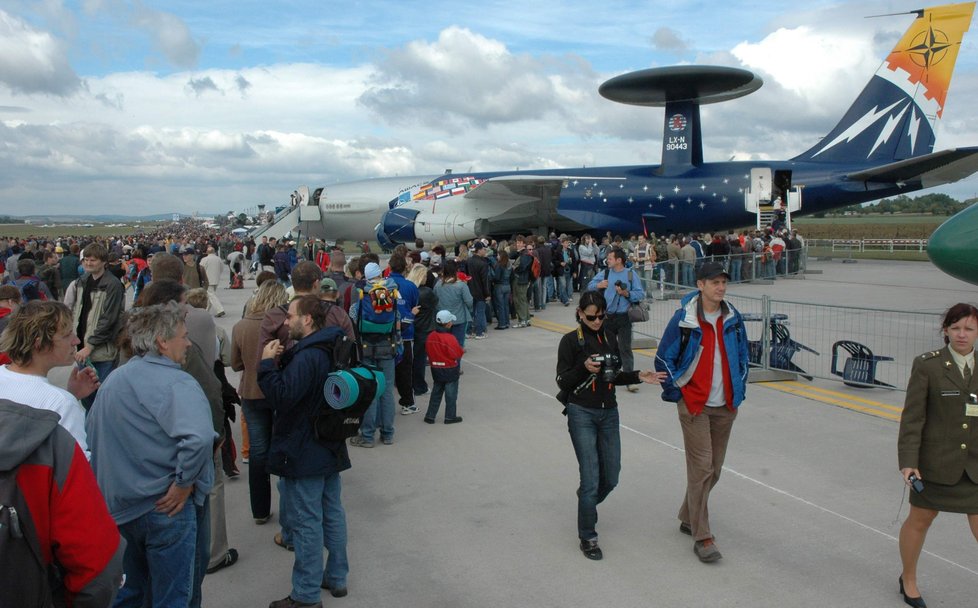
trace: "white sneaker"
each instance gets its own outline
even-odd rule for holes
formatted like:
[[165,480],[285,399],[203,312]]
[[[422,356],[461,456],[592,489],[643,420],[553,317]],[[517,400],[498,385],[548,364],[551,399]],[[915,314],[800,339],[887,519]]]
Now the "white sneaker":
[[419,412],[418,406],[414,405],[408,406],[401,406],[401,415],[408,415]]

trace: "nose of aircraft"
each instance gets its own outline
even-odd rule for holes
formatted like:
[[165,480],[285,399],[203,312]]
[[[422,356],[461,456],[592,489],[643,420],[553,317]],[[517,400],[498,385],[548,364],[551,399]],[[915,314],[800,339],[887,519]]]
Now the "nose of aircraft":
[[978,205],[972,205],[950,218],[937,228],[928,241],[927,249],[928,255],[933,263],[944,272],[954,277],[973,284],[978,284]]

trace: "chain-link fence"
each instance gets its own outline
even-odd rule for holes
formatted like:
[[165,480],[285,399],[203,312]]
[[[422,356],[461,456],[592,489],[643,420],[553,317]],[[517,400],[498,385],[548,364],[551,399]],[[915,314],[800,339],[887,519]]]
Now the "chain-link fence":
[[[791,371],[806,377],[829,379],[855,385],[905,390],[914,356],[940,345],[940,314],[901,310],[849,307],[775,299],[768,296],[750,297],[727,294],[726,299],[742,313],[749,338],[752,364],[760,368]],[[647,292],[657,299],[670,299],[675,305],[662,301],[651,304],[649,321],[633,326],[637,335],[659,339],[679,304],[678,297],[690,292],[691,286],[664,281],[656,276],[646,281]],[[799,261],[799,273],[805,268],[803,251]],[[756,255],[750,266],[759,266]]]

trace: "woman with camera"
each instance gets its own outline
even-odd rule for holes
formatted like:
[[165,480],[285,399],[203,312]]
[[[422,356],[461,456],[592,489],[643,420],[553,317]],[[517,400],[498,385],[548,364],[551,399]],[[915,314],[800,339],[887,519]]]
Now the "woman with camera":
[[945,313],[942,323],[945,348],[920,355],[914,359],[899,430],[898,449],[899,468],[906,484],[914,490],[910,492],[910,512],[900,531],[899,542],[903,570],[898,583],[905,603],[916,608],[926,608],[918,588],[917,565],[927,531],[939,512],[966,513],[972,534],[978,539],[978,409],[978,376],[975,372],[975,343],[978,338],[978,309],[971,304],[960,303],[953,306]]
[[621,370],[621,355],[614,332],[604,332],[606,301],[601,291],[587,291],[581,295],[576,314],[579,325],[577,329],[564,335],[559,344],[556,370],[559,389],[558,399],[565,405],[568,427],[579,465],[580,483],[578,490],[578,530],[581,550],[587,558],[598,561],[602,558],[595,528],[597,520],[597,507],[617,485],[620,468],[621,447],[615,386],[642,383],[660,384],[665,372]]

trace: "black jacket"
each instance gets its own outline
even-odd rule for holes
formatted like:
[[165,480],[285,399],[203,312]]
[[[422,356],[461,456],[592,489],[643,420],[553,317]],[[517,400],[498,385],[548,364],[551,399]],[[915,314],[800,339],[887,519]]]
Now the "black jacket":
[[559,344],[556,371],[557,375],[556,380],[561,392],[557,399],[564,397],[567,402],[590,408],[608,408],[617,407],[615,385],[637,384],[639,380],[638,371],[619,372],[612,383],[603,382],[598,378],[589,379],[590,373],[585,366],[585,361],[592,355],[616,354],[620,357],[620,353],[615,335],[603,331],[595,332],[581,324],[578,329],[564,335]]
[[484,300],[492,295],[489,278],[489,265],[486,259],[479,255],[473,255],[468,261],[468,273],[471,277],[468,282],[468,286],[474,300]]
[[275,411],[267,468],[273,474],[292,478],[330,475],[350,468],[351,464],[345,442],[320,442],[315,439],[310,418],[324,408],[330,407],[325,400],[323,388],[332,364],[327,353],[314,345],[331,342],[343,330],[333,327],[325,327],[298,341],[293,348],[283,354],[280,368],[277,368],[273,359],[263,359],[259,366],[258,383],[268,403]]

